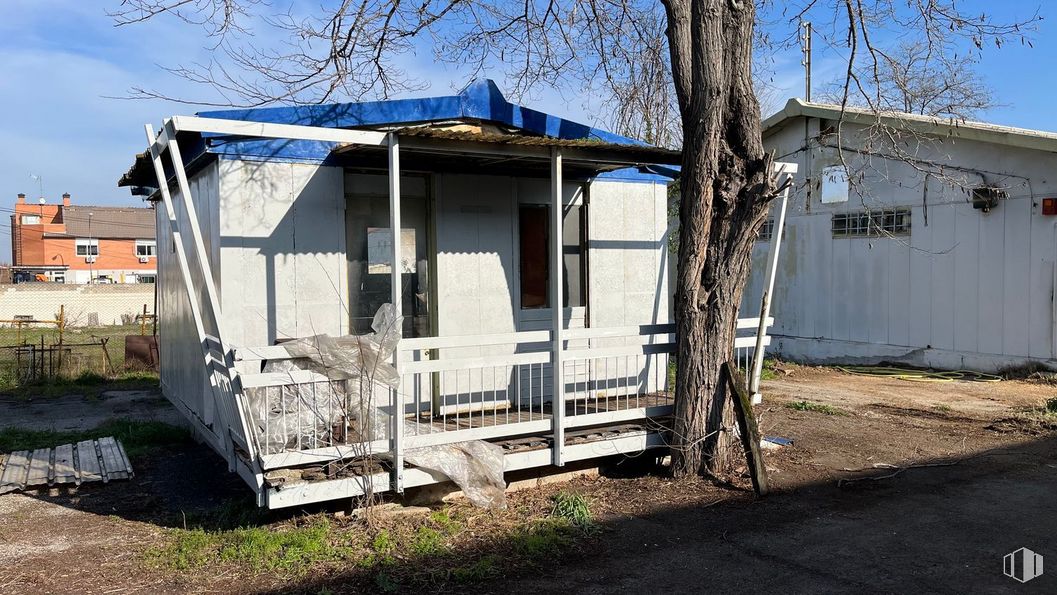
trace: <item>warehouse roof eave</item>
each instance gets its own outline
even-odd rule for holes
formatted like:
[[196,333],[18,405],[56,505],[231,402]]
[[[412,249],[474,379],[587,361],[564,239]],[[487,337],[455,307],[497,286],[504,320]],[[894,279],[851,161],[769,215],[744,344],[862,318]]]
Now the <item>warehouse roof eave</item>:
[[978,141],[1057,153],[1057,133],[980,122],[891,111],[877,111],[859,107],[806,102],[798,98],[791,98],[783,109],[765,119],[762,124],[763,136],[767,136],[774,133],[791,120],[798,117],[810,117],[845,121],[869,126],[879,124],[927,135]]

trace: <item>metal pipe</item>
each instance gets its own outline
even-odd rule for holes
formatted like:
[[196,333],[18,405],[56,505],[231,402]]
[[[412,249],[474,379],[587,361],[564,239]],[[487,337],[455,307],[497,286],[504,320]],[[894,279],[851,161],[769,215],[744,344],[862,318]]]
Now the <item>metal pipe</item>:
[[[387,136],[388,145],[389,175],[389,201],[391,240],[392,249],[391,258],[391,299],[398,320],[402,314],[402,270],[401,245],[402,241],[401,218],[401,205],[399,136],[390,132]],[[397,493],[403,493],[403,409],[398,389],[391,389],[391,406],[393,465],[393,490]],[[394,366],[399,366],[398,349],[394,353]],[[403,334],[402,322],[398,331]]]
[[[562,235],[563,214],[562,193],[562,152],[556,147],[551,149],[551,258],[550,269],[553,342],[552,349],[552,378],[553,392],[552,396],[553,462],[554,466],[564,466],[564,376],[562,334],[564,306],[563,302]],[[542,393],[541,395],[541,413],[542,411]]]
[[[764,356],[764,342],[767,332],[767,321],[770,311],[771,297],[773,292],[778,258],[784,227],[789,191],[791,184],[787,184],[781,194],[778,212],[773,229],[765,273],[765,287],[761,300],[761,306],[755,346],[752,358],[752,374],[749,380],[749,390],[754,404],[759,403],[762,399],[759,388]],[[775,164],[779,171],[779,180],[786,176],[793,176],[797,170],[797,165],[792,163]]]

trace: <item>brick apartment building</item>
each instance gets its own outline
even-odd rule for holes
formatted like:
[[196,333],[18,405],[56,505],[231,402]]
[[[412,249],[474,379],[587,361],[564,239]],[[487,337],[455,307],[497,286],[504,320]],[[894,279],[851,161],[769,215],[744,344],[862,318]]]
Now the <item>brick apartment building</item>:
[[156,279],[156,262],[155,217],[153,209],[145,208],[71,205],[70,195],[64,193],[61,204],[49,204],[42,199],[38,204],[27,203],[24,193],[18,195],[11,221],[12,253],[12,273],[15,281],[43,281],[59,283],[154,283]]

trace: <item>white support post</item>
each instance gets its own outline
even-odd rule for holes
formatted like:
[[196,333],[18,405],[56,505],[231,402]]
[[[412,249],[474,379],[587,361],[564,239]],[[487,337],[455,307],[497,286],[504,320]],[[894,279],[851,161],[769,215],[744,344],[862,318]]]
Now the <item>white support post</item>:
[[[387,138],[388,144],[389,172],[389,198],[390,226],[392,239],[391,268],[391,300],[398,317],[402,316],[402,247],[400,179],[401,174],[399,156],[399,139],[396,133],[389,133]],[[403,493],[403,404],[398,389],[391,389],[392,419],[391,429],[393,462],[392,490],[397,493]],[[399,349],[394,354],[394,365],[400,363],[396,360]]]
[[[238,423],[241,446],[249,450],[250,457],[254,455],[248,423],[243,414],[240,391],[235,388],[233,375],[231,371],[234,363],[232,354],[223,340],[223,321],[218,292],[202,235],[201,228],[173,124],[171,120],[165,123],[165,133],[170,157],[190,229],[191,237],[207,296],[206,307],[215,324],[216,340],[218,344],[222,367],[226,372],[221,379],[227,384],[220,387],[219,402],[226,413],[224,423],[222,439],[229,456],[229,466],[235,465],[235,455],[231,432],[231,423]],[[167,187],[167,180],[163,178],[158,181],[161,187]],[[207,350],[208,364],[213,358]],[[204,347],[208,349],[208,335]]]
[[[779,252],[783,233],[789,193],[792,185],[792,179],[782,191],[770,242],[765,272],[765,287],[761,299],[761,305],[759,323],[753,356],[749,390],[754,404],[762,403],[762,396],[759,391],[764,357],[764,344],[768,331],[767,321],[770,314],[771,296],[773,292]],[[797,163],[775,163],[780,183],[794,176],[797,171]]]
[[[210,387],[214,394],[214,402],[220,402],[216,383],[212,378],[212,357],[206,338],[206,333],[196,293],[193,288],[192,279],[182,238],[176,216],[172,198],[170,194],[159,147],[155,143],[155,135],[152,126],[147,124],[145,129],[152,161],[159,186],[159,190],[172,234],[176,257],[178,265],[188,297],[190,309],[197,333],[197,339],[203,350],[203,363],[210,372],[211,378]],[[222,441],[225,436],[220,436]]]
[[563,218],[562,189],[562,153],[557,147],[551,149],[551,243],[550,281],[551,307],[553,314],[552,336],[553,388],[552,400],[553,464],[557,466],[564,466],[564,419],[565,409],[564,386],[563,349],[562,337],[564,308],[563,297],[563,265],[562,258],[563,240],[562,236]]

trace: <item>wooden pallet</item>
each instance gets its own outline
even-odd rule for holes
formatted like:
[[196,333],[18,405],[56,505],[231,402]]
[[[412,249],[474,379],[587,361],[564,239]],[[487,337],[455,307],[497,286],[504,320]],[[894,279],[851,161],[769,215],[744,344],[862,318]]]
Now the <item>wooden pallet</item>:
[[5,455],[0,455],[0,494],[33,487],[101,481],[105,483],[117,479],[130,479],[133,475],[132,468],[122,444],[112,436],[98,439],[82,441],[76,444],[66,444],[52,448],[18,451]]

